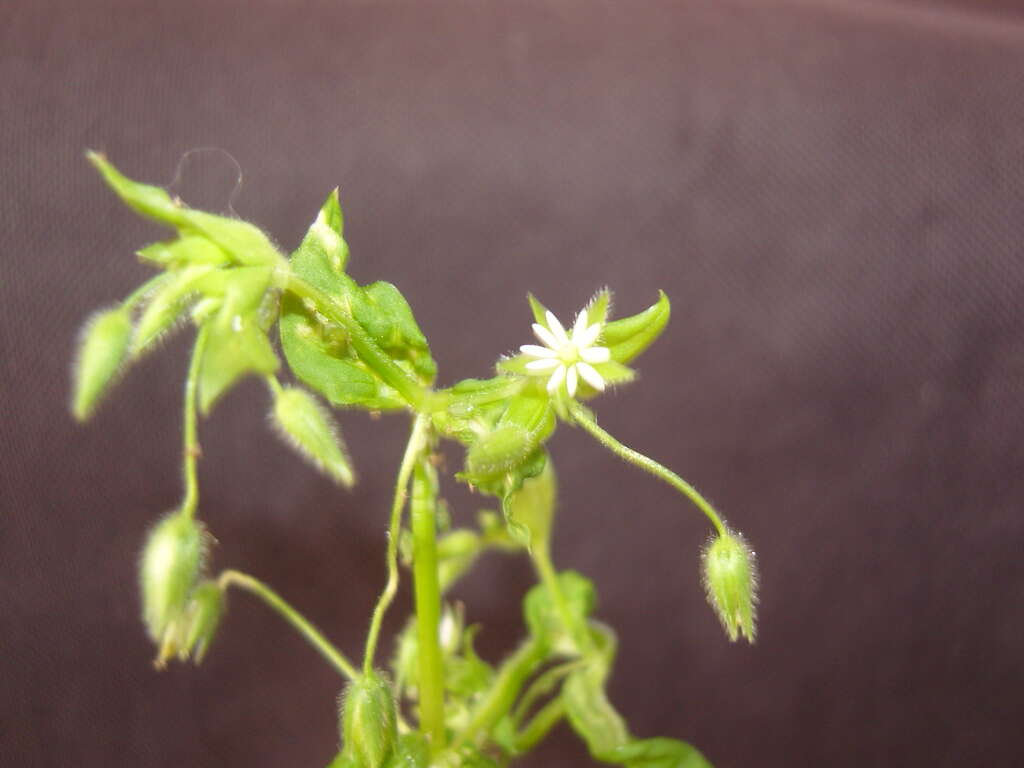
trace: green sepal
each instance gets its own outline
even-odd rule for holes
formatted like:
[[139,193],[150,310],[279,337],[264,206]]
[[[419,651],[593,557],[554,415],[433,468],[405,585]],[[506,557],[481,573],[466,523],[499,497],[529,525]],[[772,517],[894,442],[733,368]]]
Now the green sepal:
[[701,560],[703,580],[709,602],[718,616],[729,639],[734,642],[742,636],[753,644],[756,636],[755,610],[758,581],[755,554],[740,534],[728,530],[723,534],[715,534],[702,553]]
[[[545,585],[536,585],[526,595],[523,602],[524,619],[532,637],[542,642],[547,646],[557,651],[569,654],[576,652],[576,644],[566,633],[561,615]],[[563,597],[573,620],[579,626],[585,626],[588,619],[595,609],[597,604],[596,590],[590,581],[576,571],[566,570],[557,575]]]
[[535,322],[547,328],[547,322],[546,315],[549,310],[531,293],[528,293],[527,297]]
[[588,325],[599,324],[603,324],[606,322],[611,303],[612,295],[610,290],[606,288],[597,292],[586,305],[585,310],[587,313]]
[[712,768],[711,764],[694,746],[678,740],[666,738],[650,738],[652,739],[633,740],[614,749],[610,754],[601,758],[606,762],[623,765],[629,768]]
[[208,333],[202,353],[198,384],[200,410],[205,415],[209,413],[219,398],[246,375],[268,375],[277,369],[279,362],[267,336],[254,315],[240,316],[224,319],[220,313],[207,323]]
[[180,324],[198,292],[200,280],[215,268],[205,265],[187,266],[176,272],[168,273],[167,278],[147,300],[147,304],[140,317],[132,341],[131,354],[136,357],[151,348]]
[[484,485],[515,470],[527,460],[552,434],[556,425],[554,411],[548,399],[523,393],[511,398],[508,405],[492,431],[479,437],[470,447],[467,453],[465,475],[469,482],[479,485]]
[[659,300],[646,310],[633,316],[610,322],[605,325],[598,343],[609,348],[612,360],[624,364],[630,362],[654,342],[664,329],[670,316],[670,303],[667,296],[663,291],[659,291]]
[[182,624],[183,636],[178,657],[183,661],[191,657],[196,665],[202,662],[215,636],[225,609],[225,593],[216,582],[208,580],[197,585],[192,594],[184,614],[179,620]]
[[99,171],[106,182],[123,201],[127,205],[141,215],[178,230],[183,236],[198,235],[207,238],[228,254],[237,263],[245,265],[268,265],[280,260],[280,255],[263,232],[249,223],[188,208],[162,188],[133,181],[121,174],[101,153],[89,151],[87,157]]
[[80,421],[84,421],[90,417],[121,369],[132,333],[131,313],[124,307],[117,307],[96,314],[86,322],[81,333],[73,375],[72,414]]
[[176,240],[157,242],[140,249],[137,253],[140,259],[160,267],[172,270],[194,265],[224,266],[230,262],[229,256],[209,239],[199,236],[185,236]]
[[375,671],[370,671],[348,684],[341,703],[340,724],[344,753],[361,768],[381,768],[385,766],[397,747],[397,711],[391,686],[385,674]]
[[333,421],[313,395],[299,388],[287,387],[275,393],[273,412],[273,421],[286,441],[319,469],[342,485],[349,488],[355,484],[355,475],[343,441]]

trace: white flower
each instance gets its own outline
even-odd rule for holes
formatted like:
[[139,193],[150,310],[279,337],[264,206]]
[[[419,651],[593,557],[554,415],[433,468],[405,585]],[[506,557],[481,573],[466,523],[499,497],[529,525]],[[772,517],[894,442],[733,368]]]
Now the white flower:
[[548,393],[555,394],[564,385],[569,397],[575,397],[579,378],[581,378],[597,391],[604,391],[605,381],[592,364],[607,362],[610,358],[610,349],[593,345],[602,331],[601,323],[588,325],[587,309],[582,309],[577,316],[570,335],[550,310],[545,314],[547,326],[535,322],[532,327],[536,336],[546,346],[524,345],[520,347],[521,352],[534,359],[525,365],[529,372],[545,375],[551,371],[547,387]]

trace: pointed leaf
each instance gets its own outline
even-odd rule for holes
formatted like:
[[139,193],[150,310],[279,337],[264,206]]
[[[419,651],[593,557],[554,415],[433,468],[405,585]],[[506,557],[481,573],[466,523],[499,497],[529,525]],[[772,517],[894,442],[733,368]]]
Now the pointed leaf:
[[536,323],[537,323],[547,328],[546,314],[548,310],[532,293],[528,293],[528,301]]
[[345,487],[352,487],[355,481],[354,473],[343,442],[331,418],[312,395],[299,388],[285,388],[275,395],[273,419],[281,434],[296,450],[316,466]]

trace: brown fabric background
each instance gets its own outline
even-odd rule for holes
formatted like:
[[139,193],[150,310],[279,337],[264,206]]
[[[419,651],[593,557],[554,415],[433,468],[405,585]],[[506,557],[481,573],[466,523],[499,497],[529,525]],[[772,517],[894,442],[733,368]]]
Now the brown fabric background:
[[[234,208],[292,248],[331,187],[340,185],[357,279],[392,279],[408,294],[440,363],[442,383],[487,372],[497,355],[529,340],[528,289],[567,317],[603,284],[615,288],[621,314],[643,309],[663,287],[675,304],[665,337],[640,360],[641,380],[595,404],[607,429],[691,478],[757,546],[764,578],[758,645],[729,645],[702,597],[696,560],[707,526],[668,489],[615,460],[580,432],[562,427],[552,446],[564,482],[556,558],[592,576],[622,644],[611,693],[637,734],[689,738],[720,766],[1021,765],[1024,446],[1024,32],[1013,4],[798,2],[752,0],[381,3],[279,2],[32,2],[0,4],[0,313],[3,429],[0,433],[0,763],[11,766],[323,766],[335,751],[337,677],[262,606],[240,595],[205,666],[156,672],[138,617],[135,562],[146,527],[179,499],[178,448],[184,338],[137,366],[89,427],[77,428],[66,413],[68,367],[77,327],[92,310],[124,295],[147,274],[131,253],[160,233],[123,210],[81,158],[84,147],[102,148],[134,178],[168,183],[184,150],[211,145],[230,150],[246,174]],[[385,514],[405,420],[340,416],[363,480],[354,494],[340,493],[293,457],[265,427],[266,392],[252,381],[233,394],[203,427],[202,513],[220,542],[214,561],[266,578],[355,656],[382,576]],[[515,643],[528,567],[493,557],[458,592],[492,656]],[[207,204],[225,207],[224,162],[209,154],[184,181]],[[564,728],[527,765],[589,765]],[[453,488],[456,520],[466,520],[483,500]]]

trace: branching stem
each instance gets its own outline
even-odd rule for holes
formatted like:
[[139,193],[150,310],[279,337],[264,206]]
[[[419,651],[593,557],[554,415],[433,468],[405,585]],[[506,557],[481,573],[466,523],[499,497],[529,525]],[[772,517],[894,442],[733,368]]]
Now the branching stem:
[[384,614],[391,603],[397,590],[399,580],[398,561],[398,543],[401,527],[402,514],[407,496],[407,490],[412,472],[416,461],[426,445],[428,421],[424,415],[417,415],[414,420],[410,435],[400,467],[395,487],[389,527],[386,558],[388,575],[385,587],[373,611],[364,654],[364,670],[367,674],[372,671],[377,643]]
[[260,598],[288,622],[337,670],[346,678],[353,680],[358,677],[358,672],[348,659],[332,644],[325,638],[321,632],[268,586],[250,575],[234,570],[225,570],[219,575],[218,584],[223,591],[232,586],[240,588]]

